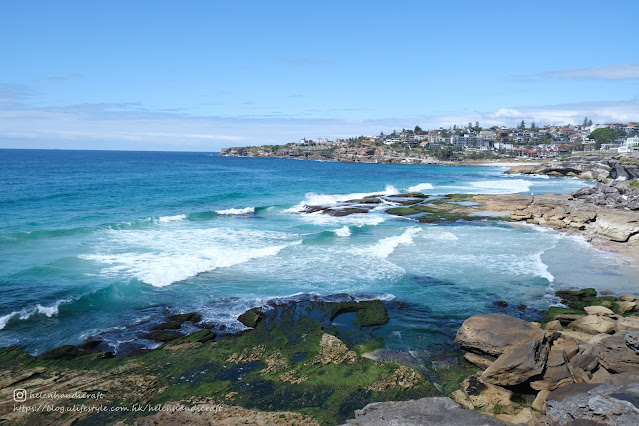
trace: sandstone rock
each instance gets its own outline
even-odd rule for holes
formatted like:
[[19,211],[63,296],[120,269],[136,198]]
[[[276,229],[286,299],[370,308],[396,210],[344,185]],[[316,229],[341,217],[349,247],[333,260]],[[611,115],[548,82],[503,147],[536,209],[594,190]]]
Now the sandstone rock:
[[624,314],[628,312],[632,312],[636,307],[636,302],[632,301],[618,301],[616,302],[619,308],[620,314]]
[[589,383],[600,384],[609,382],[611,380],[612,374],[609,372],[604,367],[600,366],[593,374],[591,379],[588,381]]
[[529,408],[524,408],[516,415],[512,417],[511,422],[515,424],[524,424],[528,425],[529,424],[533,421],[534,417],[532,410]]
[[530,378],[538,375],[542,373],[544,364],[548,353],[547,345],[540,340],[529,340],[516,346],[511,346],[489,367],[485,370],[481,376],[482,380],[492,384],[506,386],[519,384],[524,382]]
[[639,371],[639,356],[634,350],[627,346],[623,333],[618,333],[602,340],[599,344],[598,360],[601,365],[611,372],[617,373],[621,373],[633,371]]
[[619,300],[624,301],[633,302],[637,299],[634,296],[626,295],[619,297]]
[[493,385],[482,380],[478,373],[465,379],[461,385],[461,390],[472,406],[472,409],[480,408],[484,410],[493,410],[496,405],[505,406],[510,405],[510,401],[512,396],[512,392],[501,387]]
[[537,411],[541,413],[545,413],[547,405],[547,399],[549,395],[551,392],[548,390],[542,390],[540,391],[539,391],[535,399],[532,404],[532,408]]
[[534,381],[530,383],[531,388],[537,390],[553,390],[561,386],[574,383],[571,373],[567,365],[568,364],[568,360],[563,350],[553,347],[549,353],[546,362],[542,380]]
[[347,421],[347,425],[358,426],[387,426],[391,425],[414,426],[487,426],[498,425],[505,426],[510,424],[478,412],[462,409],[450,398],[437,397],[433,398],[425,398],[409,401],[370,403],[361,410],[355,410],[355,418]]
[[628,330],[639,330],[639,317],[633,316],[627,317],[622,317],[617,320],[615,326],[617,332]]
[[562,335],[553,341],[552,348],[555,349],[559,349],[563,350],[569,360],[573,358],[580,350],[579,345],[577,340]]
[[496,356],[500,355],[510,348],[526,342],[535,341],[541,341],[544,337],[544,331],[522,320],[501,314],[479,314],[471,317],[466,320],[458,331],[454,341],[463,347],[470,350]]
[[613,311],[603,306],[586,306],[584,309],[587,314],[590,315],[608,316],[612,316],[615,315]]
[[597,233],[613,241],[626,242],[631,236],[639,233],[639,214],[632,212],[604,210],[602,209],[598,211],[597,219],[595,223]]
[[482,369],[488,368],[497,358],[487,355],[482,355],[476,354],[472,352],[467,352],[463,355],[465,359],[472,364]]
[[587,372],[592,371],[597,367],[598,363],[598,356],[599,348],[593,345],[589,344],[581,344],[579,352],[570,361],[572,367],[581,369]]
[[345,362],[351,364],[357,361],[359,358],[354,351],[349,351],[347,346],[338,338],[329,334],[325,333],[322,336],[320,343],[320,350],[317,356],[307,364],[309,365],[320,364],[324,365],[331,364],[338,364]]
[[615,321],[606,317],[595,315],[586,315],[570,323],[568,326],[573,329],[579,331],[592,334],[605,333],[612,333],[615,329]]
[[552,320],[546,324],[546,330],[557,331],[561,331],[563,328],[559,320]]

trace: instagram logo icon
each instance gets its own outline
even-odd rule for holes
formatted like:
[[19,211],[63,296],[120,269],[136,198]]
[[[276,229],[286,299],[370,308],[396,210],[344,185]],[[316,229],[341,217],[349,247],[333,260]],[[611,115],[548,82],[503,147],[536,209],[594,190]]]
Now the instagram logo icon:
[[27,398],[27,391],[24,389],[15,389],[14,391],[14,395],[13,397],[15,402],[25,402]]

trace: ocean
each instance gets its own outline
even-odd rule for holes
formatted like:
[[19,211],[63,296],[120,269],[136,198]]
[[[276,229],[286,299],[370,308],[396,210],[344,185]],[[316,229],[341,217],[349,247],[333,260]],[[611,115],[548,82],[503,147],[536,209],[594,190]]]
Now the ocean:
[[[234,331],[244,328],[235,318],[245,310],[275,300],[353,297],[360,299],[382,298],[390,309],[391,321],[374,332],[385,339],[388,350],[438,352],[450,347],[454,333],[464,319],[479,312],[501,312],[533,318],[538,310],[557,302],[554,289],[593,286],[601,290],[630,291],[637,272],[620,256],[598,251],[582,240],[539,227],[491,221],[426,224],[378,211],[341,217],[298,213],[303,204],[328,204],[372,194],[420,191],[432,195],[455,193],[570,193],[591,182],[570,178],[504,175],[501,167],[362,164],[274,159],[221,157],[213,153],[25,150],[0,150],[0,346],[15,345],[35,355],[57,346],[98,339],[118,355],[139,347],[153,348],[159,344],[142,338],[152,325],[164,320],[167,312],[198,312],[218,330]],[[506,309],[494,303],[500,300],[508,302]]]

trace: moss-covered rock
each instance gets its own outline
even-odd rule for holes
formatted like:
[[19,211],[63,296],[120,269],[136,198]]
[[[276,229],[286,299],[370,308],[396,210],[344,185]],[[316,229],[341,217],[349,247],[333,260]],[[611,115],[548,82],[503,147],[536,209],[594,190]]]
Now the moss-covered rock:
[[[159,348],[128,358],[88,355],[67,360],[32,357],[16,348],[0,348],[0,371],[12,371],[24,387],[35,392],[43,390],[71,393],[79,389],[100,389],[106,395],[100,403],[113,406],[139,404],[161,405],[177,401],[213,405],[219,402],[244,408],[272,411],[295,411],[314,418],[324,425],[343,424],[362,403],[440,395],[439,391],[419,371],[392,363],[379,362],[358,356],[355,350],[361,353],[384,344],[383,340],[362,329],[387,322],[388,315],[381,301],[357,302],[351,299],[338,302],[328,302],[312,300],[286,303],[248,311],[254,328],[243,333],[216,340],[211,330],[202,330],[187,336],[177,337],[175,332],[159,331],[153,333],[171,334],[172,340]],[[84,412],[63,418],[63,413],[25,413],[18,423],[49,424],[67,421],[79,424],[132,424],[139,417],[150,413],[129,411],[104,414]],[[350,328],[342,315],[352,315],[356,330]],[[66,354],[76,347],[69,346],[57,351]],[[56,405],[72,405],[73,401],[56,401]],[[331,323],[338,315],[342,319],[339,325]]]
[[189,313],[176,314],[169,316],[169,321],[174,321],[180,323],[188,322],[197,323],[201,321],[202,319],[200,314],[196,312],[193,312]]
[[405,216],[415,214],[420,212],[416,209],[412,207],[394,207],[386,210],[385,212],[389,214],[400,216]]
[[258,323],[261,319],[260,310],[256,308],[254,308],[245,312],[238,317],[237,320],[247,327],[254,328],[256,327]]
[[44,353],[39,357],[45,360],[70,360],[78,356],[79,351],[77,347],[73,345],[62,345],[64,346],[57,347],[47,352]]
[[158,331],[154,331],[144,335],[145,339],[151,340],[159,342],[168,342],[179,338],[184,336],[184,334],[178,332]]
[[357,324],[361,327],[377,326],[385,324],[389,321],[389,317],[387,311],[380,300],[371,300],[373,301],[349,302],[342,302],[335,305],[331,310],[329,320],[332,321],[339,315],[349,312],[355,312],[357,316]]
[[181,328],[181,322],[175,321],[169,321],[157,325],[152,327],[151,329],[152,331],[163,330],[176,330]]

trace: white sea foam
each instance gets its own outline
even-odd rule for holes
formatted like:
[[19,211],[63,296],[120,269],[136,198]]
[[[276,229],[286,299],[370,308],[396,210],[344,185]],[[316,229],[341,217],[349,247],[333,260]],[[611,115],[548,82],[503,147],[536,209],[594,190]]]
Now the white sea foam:
[[81,255],[81,259],[92,261],[104,265],[100,272],[104,276],[123,276],[138,279],[153,286],[162,287],[194,276],[200,273],[241,264],[254,259],[276,255],[285,248],[301,242],[297,234],[240,229],[216,228],[182,229],[178,232],[165,229],[111,231],[106,233],[103,240],[97,247],[98,253]]
[[372,247],[368,248],[366,251],[379,258],[386,258],[395,251],[396,248],[401,244],[412,244],[414,235],[422,231],[422,228],[416,227],[410,227],[399,236],[385,237]]
[[51,317],[59,313],[59,306],[62,304],[71,302],[74,299],[64,299],[57,301],[51,306],[43,306],[38,304],[34,307],[29,308],[25,308],[19,311],[15,311],[9,314],[0,317],[0,330],[4,328],[11,319],[17,316],[20,320],[24,320],[28,319],[34,315],[41,314],[46,316]]
[[368,213],[354,214],[339,217],[326,215],[319,213],[313,213],[298,216],[303,221],[314,225],[321,226],[339,225],[360,227],[367,226],[374,226],[378,225],[386,220],[386,217],[381,215]]
[[344,226],[341,228],[337,229],[333,231],[337,236],[342,237],[349,237],[351,234],[350,228],[348,226]]
[[345,201],[356,199],[360,199],[368,196],[377,195],[394,195],[400,193],[393,185],[387,185],[384,191],[364,193],[334,194],[327,194],[307,193],[304,200],[298,204],[284,211],[286,213],[297,213],[302,212],[305,206],[333,206]]
[[503,179],[501,180],[488,180],[484,181],[470,182],[470,186],[474,189],[469,192],[490,193],[500,194],[515,193],[528,192],[533,182],[522,179],[515,179],[509,180]]
[[451,232],[445,231],[436,231],[438,232],[429,231],[429,232],[422,234],[421,238],[429,240],[446,241],[459,241],[459,239],[456,235]]
[[434,189],[433,185],[429,183],[422,183],[417,185],[409,187],[408,190],[410,192],[421,192]]
[[223,215],[240,215],[254,213],[256,208],[252,207],[247,207],[245,208],[238,208],[240,209],[235,208],[225,209],[216,211],[216,213]]
[[541,258],[544,252],[539,252],[532,256],[532,260],[534,272],[536,275],[547,279],[550,283],[554,282],[555,278],[549,271],[548,266],[543,262],[542,258]]
[[167,216],[161,217],[157,220],[161,223],[165,223],[183,220],[187,218],[187,214],[179,214],[181,215]]

